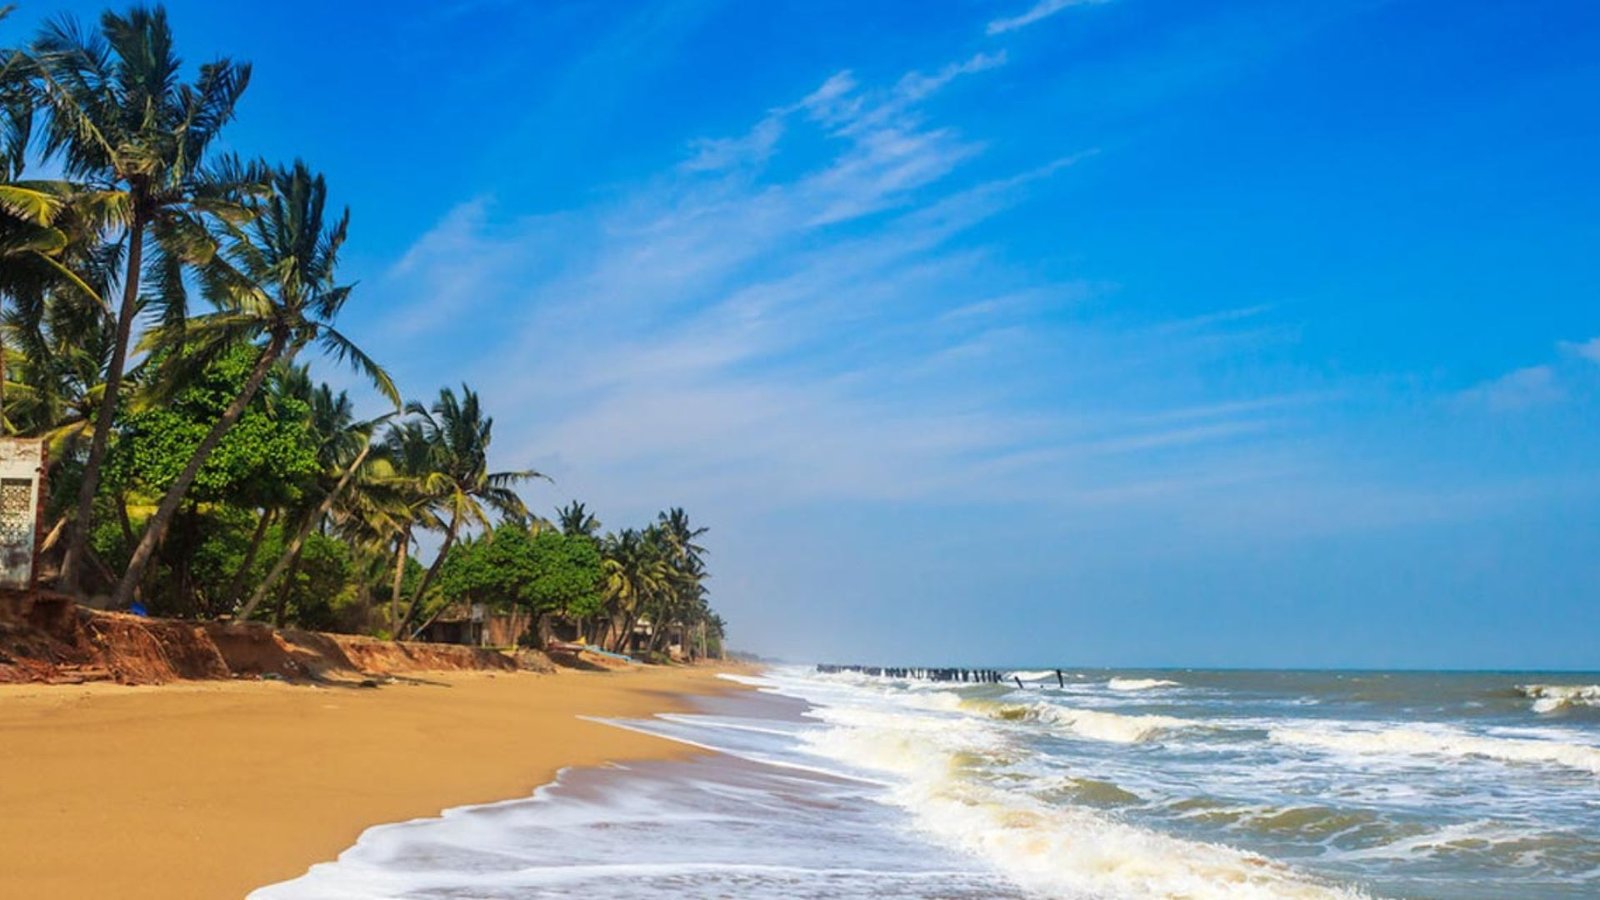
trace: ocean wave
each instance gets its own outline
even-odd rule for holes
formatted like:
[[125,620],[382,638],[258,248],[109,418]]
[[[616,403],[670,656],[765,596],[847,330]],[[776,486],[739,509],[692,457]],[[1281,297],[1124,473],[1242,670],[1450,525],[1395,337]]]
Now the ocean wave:
[[1026,682],[1055,682],[1058,674],[1053,670],[1019,670],[1008,672],[1005,680],[1020,680]]
[[1279,743],[1342,753],[1366,755],[1421,756],[1489,759],[1501,762],[1556,765],[1600,774],[1600,747],[1533,738],[1481,736],[1443,727],[1431,729],[1411,728],[1364,729],[1363,728],[1274,728],[1269,733],[1270,739]]
[[971,703],[994,718],[1009,721],[1036,721],[1055,726],[1079,738],[1126,744],[1142,743],[1154,740],[1178,730],[1208,727],[1201,723],[1169,716],[1126,714],[1081,709],[1044,703],[1021,704]]
[[[1001,734],[926,717],[885,715],[877,710],[867,715],[830,715],[840,726],[806,737],[812,751],[845,763],[891,773],[900,779],[889,798],[913,814],[919,828],[953,845],[988,858],[1018,885],[1049,895],[1260,900],[1267,898],[1348,898],[1365,896],[1357,891],[1323,883],[1259,855],[1218,844],[1187,840],[1129,824],[1085,808],[1055,805],[985,779],[965,760],[1001,741]],[[1117,741],[1131,738],[1150,722],[1135,727],[1119,724],[1112,729]],[[1111,720],[1159,719],[1164,717],[1126,717],[1100,713]],[[1080,711],[1057,710],[1066,717]]]
[[1518,686],[1517,690],[1522,696],[1535,701],[1532,706],[1533,711],[1543,714],[1548,714],[1576,707],[1600,707],[1600,685],[1570,685],[1531,684]]
[[1108,689],[1120,691],[1139,691],[1160,688],[1182,686],[1177,682],[1169,680],[1144,678],[1140,679],[1115,677],[1108,682]]
[[1095,740],[1123,743],[1141,743],[1154,740],[1179,730],[1202,727],[1189,720],[1157,715],[1132,715],[1057,707],[1050,709],[1044,718],[1067,729],[1078,736]]

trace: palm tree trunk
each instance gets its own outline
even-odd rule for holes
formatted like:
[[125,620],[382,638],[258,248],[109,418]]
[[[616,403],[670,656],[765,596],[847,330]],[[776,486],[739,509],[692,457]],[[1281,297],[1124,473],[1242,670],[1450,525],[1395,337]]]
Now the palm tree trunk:
[[278,595],[273,618],[274,627],[281,629],[285,625],[286,612],[289,595],[294,587],[294,578],[298,573],[302,560],[301,548],[297,548],[291,555],[288,571]]
[[277,510],[273,508],[264,508],[242,563],[231,580],[223,596],[224,601],[231,607],[235,604],[257,556],[272,521],[276,518]]
[[640,617],[638,614],[631,612],[624,616],[623,628],[617,639],[613,652],[627,654],[632,639],[634,630]]
[[115,509],[119,526],[122,533],[125,546],[134,546],[137,540],[132,527],[128,509],[126,493],[118,490],[115,497]]
[[396,563],[392,583],[390,616],[391,638],[395,640],[401,640],[400,625],[400,601],[408,556],[410,537],[410,530],[405,528],[397,538]]
[[48,552],[55,546],[65,528],[68,518],[66,515],[62,515],[56,521],[44,538],[41,544],[40,549],[41,554]]
[[244,607],[235,618],[242,621],[249,617],[293,559],[297,561],[305,541],[317,523],[325,517],[371,451],[373,445],[369,442],[342,475],[340,479],[311,516],[303,522],[283,555],[258,587]]
[[131,599],[133,591],[155,548],[163,536],[173,516],[206,460],[227,432],[239,418],[281,355],[286,362],[293,359],[297,347],[283,353],[284,338],[275,334],[262,353],[239,395],[233,400],[196,449],[187,465],[168,490],[156,512],[151,518],[112,599],[113,608],[124,608]]
[[[424,594],[441,567],[449,550],[453,544],[458,526],[458,518],[453,515],[446,531],[445,538],[434,561],[424,574],[401,622],[401,632],[410,623],[417,611]],[[417,633],[413,633],[410,637],[415,638]]]
[[[456,604],[453,602],[446,602],[434,610],[412,633],[413,640],[423,632],[448,609]],[[469,597],[466,602],[468,611],[467,632],[468,636],[467,645],[472,645],[473,626],[470,618],[473,602]]]
[[66,593],[79,593],[79,569],[87,544],[100,473],[119,397],[141,279],[145,221],[138,209],[142,200],[134,197],[135,214],[129,230],[129,251],[114,344],[106,375],[106,380],[80,488],[73,528],[59,578],[59,589]]

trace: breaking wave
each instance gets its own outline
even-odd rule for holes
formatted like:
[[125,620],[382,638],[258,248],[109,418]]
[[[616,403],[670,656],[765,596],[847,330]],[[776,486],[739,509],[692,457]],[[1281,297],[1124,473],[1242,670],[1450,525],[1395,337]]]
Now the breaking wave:
[[1179,730],[1210,727],[1202,723],[1170,716],[1126,714],[1081,709],[1045,703],[1025,704],[990,703],[968,703],[993,718],[1008,721],[1034,721],[1053,726],[1073,736],[1092,740],[1131,744],[1155,740]]
[[1532,708],[1536,713],[1547,714],[1577,707],[1600,707],[1600,685],[1566,685],[1530,684],[1518,686],[1517,690],[1526,698],[1534,700]]
[[1162,679],[1138,678],[1126,678],[1114,677],[1109,681],[1107,686],[1112,690],[1121,691],[1139,691],[1160,688],[1181,686],[1178,682]]
[[[890,790],[891,800],[911,813],[920,829],[965,850],[983,855],[1023,887],[1053,895],[1108,897],[1213,898],[1354,898],[1366,896],[1357,890],[1324,883],[1262,856],[1222,845],[1188,840],[1128,824],[1087,808],[1052,805],[1027,793],[982,778],[972,762],[1003,753],[1004,738],[982,719],[934,718],[877,711],[820,710],[836,726],[805,738],[812,751],[845,764],[897,776]],[[1130,743],[1162,729],[1187,725],[1182,719],[1058,710],[1072,728],[1105,735],[1104,739]],[[1043,706],[1000,708],[1048,719],[1050,708]]]
[[1270,739],[1280,743],[1341,753],[1369,755],[1418,756],[1485,759],[1522,764],[1551,764],[1600,774],[1600,747],[1528,738],[1478,736],[1447,728],[1409,728],[1365,729],[1320,727],[1316,728],[1276,728],[1269,731]]

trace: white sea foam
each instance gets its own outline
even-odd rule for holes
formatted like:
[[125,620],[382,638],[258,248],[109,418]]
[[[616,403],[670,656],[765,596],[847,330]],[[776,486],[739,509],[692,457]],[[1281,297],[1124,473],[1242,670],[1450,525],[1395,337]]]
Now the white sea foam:
[[[1514,725],[1478,712],[1449,724],[1417,723],[1407,707],[1337,706],[1345,686],[1333,675],[1324,695],[1296,675],[1281,689],[1245,673],[1236,695],[1212,678],[1200,692],[1131,674],[1076,674],[1063,692],[1055,689],[1054,672],[1016,672],[1051,689],[1022,691],[777,669],[742,682],[808,702],[771,702],[771,719],[750,713],[762,701],[753,693],[721,707],[616,724],[722,752],[695,761],[625,767],[614,774],[575,772],[571,784],[519,801],[371,831],[336,863],[256,895],[261,900],[370,900],[398,896],[523,896],[648,900],[668,888],[682,896],[912,900],[939,897],[1187,898],[1357,898],[1363,879],[1408,896],[1585,894],[1600,883],[1600,842],[1588,836],[1600,783],[1600,742],[1589,717]],[[1596,696],[1586,685],[1525,685],[1523,706],[1550,699],[1580,705]],[[1138,708],[1144,697],[1161,699],[1160,716]],[[1319,698],[1319,705],[1293,706],[1302,694]],[[1504,703],[1511,681],[1494,690]]]
[[[1538,836],[1531,836],[1526,830],[1489,820],[1478,820],[1469,822],[1455,823],[1368,847],[1338,851],[1334,854],[1345,860],[1390,860],[1428,857],[1469,848],[1476,852],[1483,852],[1495,847],[1518,847],[1536,840]],[[1501,865],[1524,864],[1530,860],[1504,860]]]
[[1313,727],[1273,728],[1269,738],[1280,743],[1341,753],[1408,757],[1421,756],[1488,759],[1502,762],[1557,765],[1600,774],[1600,747],[1532,737],[1504,737],[1472,734],[1450,726],[1377,728],[1349,725],[1321,725]]
[[1123,743],[1140,743],[1156,739],[1169,733],[1195,726],[1190,721],[1173,717],[1156,715],[1131,715],[1079,709],[1051,708],[1046,715],[1047,720],[1059,724],[1078,736],[1095,740]]
[[1019,670],[1007,673],[1006,680],[1019,679],[1025,682],[1055,682],[1058,674],[1053,670]]
[[1535,701],[1531,707],[1536,713],[1547,714],[1579,706],[1590,707],[1600,706],[1600,685],[1566,685],[1531,684],[1518,686],[1518,690],[1526,697]]
[[1201,723],[1169,716],[1130,714],[1076,708],[1047,703],[1005,705],[981,704],[978,708],[988,710],[994,718],[1006,720],[1032,720],[1051,725],[1075,737],[1093,740],[1130,744],[1151,741],[1181,730],[1208,727]]
[[1114,677],[1109,681],[1107,686],[1112,690],[1123,691],[1140,691],[1161,688],[1182,686],[1177,682],[1163,679],[1137,678],[1126,678]]
[[[827,710],[823,717],[835,726],[805,737],[810,750],[852,766],[861,766],[898,776],[890,798],[913,814],[919,828],[955,846],[988,858],[1019,885],[1050,895],[1109,897],[1224,898],[1322,898],[1362,896],[1357,892],[1320,883],[1262,857],[1220,845],[1185,840],[1120,822],[1086,809],[1049,805],[1024,792],[1007,789],[975,776],[969,767],[972,757],[1004,751],[1006,734],[991,721],[890,713],[881,709]],[[1045,715],[1059,714],[1075,728],[1101,731],[1107,740],[1133,741],[1157,728],[1182,727],[1183,720],[1066,710],[1040,705]]]

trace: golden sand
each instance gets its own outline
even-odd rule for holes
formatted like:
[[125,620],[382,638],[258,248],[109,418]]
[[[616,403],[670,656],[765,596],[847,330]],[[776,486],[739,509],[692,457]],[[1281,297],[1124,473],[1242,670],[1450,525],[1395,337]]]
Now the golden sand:
[[635,716],[684,708],[683,695],[737,689],[707,668],[587,672],[424,675],[376,689],[301,686],[270,682],[190,682],[158,687],[84,686],[2,686],[0,694],[0,898],[230,898],[300,874],[315,862],[332,859],[369,826],[433,815],[448,807],[526,796],[564,767],[627,759],[672,758],[695,752],[683,745],[577,718],[588,716]]

